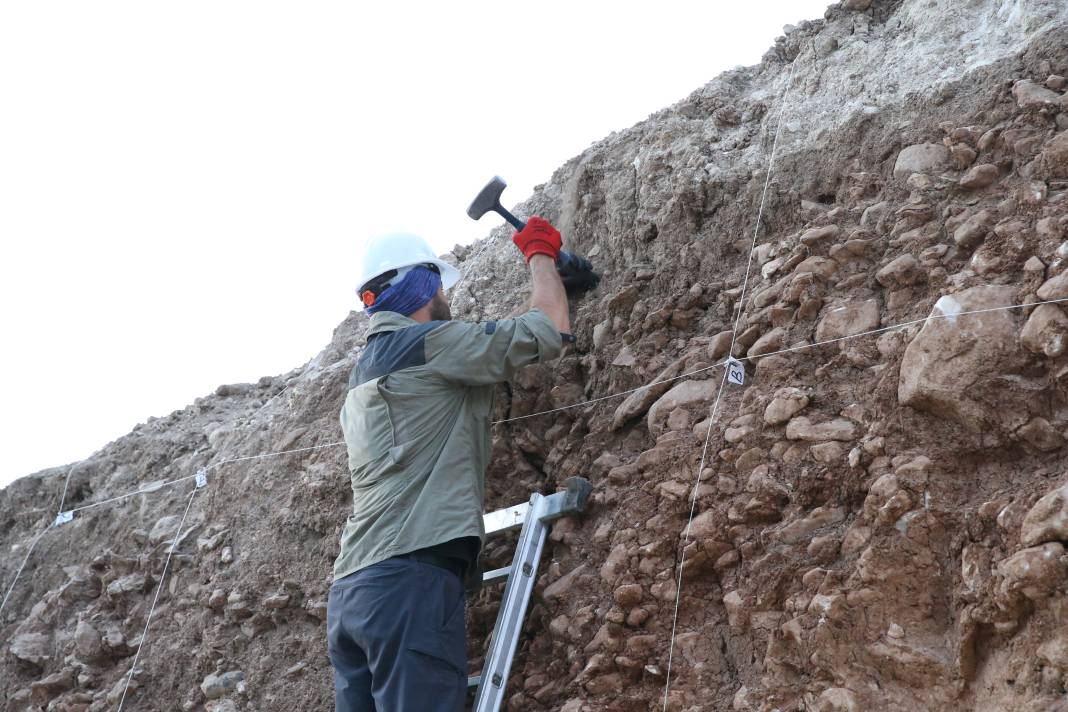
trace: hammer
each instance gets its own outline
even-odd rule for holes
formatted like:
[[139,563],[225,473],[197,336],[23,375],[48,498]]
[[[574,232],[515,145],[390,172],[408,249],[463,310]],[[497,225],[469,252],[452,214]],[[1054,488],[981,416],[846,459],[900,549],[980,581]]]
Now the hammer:
[[[517,230],[521,231],[526,227],[526,223],[515,216],[501,205],[500,197],[507,184],[501,177],[495,175],[478,194],[468,208],[466,213],[474,220],[479,220],[486,212],[493,211],[500,215]],[[601,276],[594,272],[591,263],[584,258],[561,250],[557,259],[557,267],[565,286],[569,292],[582,292],[595,288]]]

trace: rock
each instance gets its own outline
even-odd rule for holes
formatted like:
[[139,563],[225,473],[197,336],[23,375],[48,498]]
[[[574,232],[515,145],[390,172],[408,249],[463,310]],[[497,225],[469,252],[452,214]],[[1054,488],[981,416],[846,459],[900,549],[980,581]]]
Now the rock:
[[751,357],[755,357],[770,353],[781,349],[784,345],[786,334],[785,328],[777,327],[760,337],[747,351],[747,356]]
[[230,694],[238,690],[239,685],[245,680],[245,674],[241,671],[230,671],[220,675],[210,674],[204,679],[200,686],[203,693],[207,699],[212,700],[220,698]]
[[173,539],[177,534],[182,518],[180,515],[172,515],[163,517],[156,522],[149,534],[149,540],[151,544],[156,545]]
[[1064,446],[1064,437],[1052,427],[1048,421],[1042,418],[1034,418],[1016,432],[1023,440],[1039,450],[1046,452],[1052,452]]
[[867,10],[872,4],[872,0],[842,0],[842,8],[846,10],[859,11]]
[[1030,547],[1049,542],[1068,540],[1068,484],[1064,484],[1040,498],[1030,509],[1025,516],[1020,530],[1020,541],[1023,546]]
[[264,607],[268,609],[282,609],[288,607],[292,599],[291,595],[287,593],[277,593],[265,598],[263,602]]
[[24,633],[15,635],[9,646],[9,652],[17,659],[36,665],[41,665],[51,658],[52,652],[52,641],[49,635],[38,633]]
[[636,364],[637,360],[632,350],[629,346],[624,346],[616,356],[611,363],[612,366],[621,367],[630,367]]
[[1029,420],[1027,413],[1031,394],[1021,388],[1007,388],[1005,377],[1023,366],[1023,353],[1017,345],[1017,317],[1010,310],[955,316],[960,312],[1010,305],[1015,302],[1015,288],[1004,286],[979,286],[939,299],[931,313],[948,317],[928,320],[906,349],[900,367],[898,394],[900,403],[936,416],[956,421],[975,433],[983,433],[991,443],[999,441],[996,433],[1013,431]]
[[1046,176],[1050,178],[1068,178],[1068,130],[1059,133],[1045,144],[1041,153],[1041,159],[1043,163]]
[[613,597],[617,604],[626,610],[628,610],[640,604],[643,598],[643,590],[641,584],[627,584],[617,587],[613,593]]
[[1036,109],[1056,106],[1060,98],[1057,93],[1029,80],[1020,80],[1015,83],[1012,90],[1013,95],[1020,109]]
[[575,567],[575,568],[552,583],[545,587],[542,596],[543,599],[550,601],[565,595],[570,587],[575,581],[587,568],[588,564],[584,562]]
[[791,387],[787,387],[778,390],[764,412],[764,422],[770,425],[779,425],[785,423],[809,404],[809,397],[799,389]]
[[856,712],[860,709],[854,693],[848,689],[843,687],[833,687],[825,690],[821,693],[816,703],[816,712]]
[[895,177],[907,179],[912,173],[937,173],[949,167],[950,157],[948,149],[942,144],[925,143],[908,146],[898,154],[893,171]]
[[747,625],[749,617],[749,612],[744,600],[738,591],[734,590],[727,593],[723,599],[723,603],[726,609],[730,626],[738,631]]
[[859,427],[851,421],[842,418],[838,418],[820,423],[812,423],[807,417],[799,416],[794,418],[787,424],[786,437],[791,440],[800,440],[817,442],[830,440],[847,441],[855,440],[859,435]]
[[1040,353],[1052,358],[1058,357],[1064,353],[1068,336],[1068,318],[1060,307],[1054,304],[1041,304],[1035,308],[1021,332],[1020,339],[1025,348],[1034,353]]
[[877,328],[880,321],[880,311],[878,302],[873,299],[863,301],[852,301],[825,308],[816,329],[816,341],[820,342],[859,334]]
[[1065,552],[1063,545],[1058,542],[1050,542],[1042,545],[1024,549],[999,563],[998,570],[1003,578],[1000,588],[1001,592],[1019,592],[1033,601],[1050,596],[1056,588],[1061,585],[1066,575]]
[[708,347],[708,355],[711,360],[717,361],[728,353],[731,344],[733,332],[728,330],[722,331],[713,336]]
[[926,274],[917,259],[912,254],[905,254],[891,261],[876,273],[876,280],[885,287],[894,289],[914,285],[924,280]]
[[670,380],[682,374],[685,360],[680,358],[661,371],[652,381],[650,385],[630,394],[616,410],[613,416],[612,428],[617,429],[644,413],[663,395],[672,387],[675,381]]
[[1037,291],[1037,295],[1040,300],[1046,301],[1060,299],[1068,297],[1068,270],[1049,279],[1042,284]]
[[662,421],[674,410],[681,407],[710,402],[715,396],[719,383],[714,379],[704,380],[686,380],[678,382],[654,403],[648,410],[647,423],[650,433],[659,434],[663,429]]
[[221,699],[207,702],[204,707],[205,712],[239,712],[239,709],[237,705],[233,700],[227,699]]
[[983,242],[989,230],[990,225],[995,217],[990,211],[981,210],[968,218],[954,230],[953,235],[954,242],[959,246],[965,249],[973,249]]
[[136,572],[122,577],[112,582],[108,585],[106,590],[108,595],[112,597],[124,595],[124,594],[144,591],[147,584],[147,579],[144,573]]
[[75,651],[81,659],[88,661],[94,660],[103,656],[103,646],[102,637],[98,631],[90,624],[84,620],[80,620],[77,625],[74,636]]
[[800,243],[807,246],[811,246],[819,244],[823,242],[834,241],[840,236],[842,231],[840,227],[836,225],[829,225],[821,227],[813,228],[806,231],[799,238]]
[[51,674],[40,680],[33,682],[30,686],[32,697],[42,704],[52,700],[61,694],[73,688],[76,683],[76,673],[73,667],[65,669]]
[[999,171],[996,165],[989,164],[980,164],[973,167],[966,172],[959,181],[959,185],[963,188],[970,190],[975,190],[990,186],[999,176]]

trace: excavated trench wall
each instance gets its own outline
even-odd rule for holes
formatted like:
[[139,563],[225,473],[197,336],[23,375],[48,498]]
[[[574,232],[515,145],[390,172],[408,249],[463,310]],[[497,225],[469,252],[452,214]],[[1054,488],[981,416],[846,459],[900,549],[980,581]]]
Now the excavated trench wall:
[[[606,273],[599,289],[572,304],[577,341],[557,363],[529,367],[499,393],[486,509],[513,504],[579,473],[595,484],[589,512],[554,525],[509,685],[508,710],[662,710],[670,655],[669,710],[1064,710],[1068,667],[1068,476],[1065,472],[1068,318],[1058,300],[1068,298],[1068,11],[1063,1],[848,0],[780,38],[758,66],[725,73],[686,99],[572,158],[518,210],[554,219],[575,251],[588,255]],[[336,417],[367,321],[354,313],[313,361],[283,376],[227,386],[164,418],[153,419],[83,462],[20,479],[0,492],[0,580],[6,588],[39,535],[0,618],[0,698],[13,710],[105,711],[117,707],[157,588],[160,594],[124,710],[328,710],[333,704],[323,620],[337,538],[351,499]],[[471,274],[452,297],[462,319],[498,319],[522,302],[525,273],[503,228],[451,256]],[[471,669],[479,670],[500,592],[488,588],[468,599]],[[712,420],[736,313],[741,315],[733,352],[747,368],[746,386],[727,386]],[[59,508],[78,508],[140,489],[148,492],[78,512],[72,522],[46,530]],[[489,568],[508,562],[510,542],[492,542],[484,555]],[[777,129],[780,135],[761,225],[755,225]],[[208,484],[191,497],[193,480],[163,485],[208,467]],[[754,235],[752,274],[741,289]]]

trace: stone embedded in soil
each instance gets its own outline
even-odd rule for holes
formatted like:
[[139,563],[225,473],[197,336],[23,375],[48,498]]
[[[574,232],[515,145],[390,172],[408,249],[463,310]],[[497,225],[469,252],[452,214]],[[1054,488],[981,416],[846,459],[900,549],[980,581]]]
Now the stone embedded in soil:
[[949,167],[950,159],[948,150],[943,144],[924,143],[909,146],[901,150],[897,157],[893,171],[895,177],[907,178],[914,173],[936,173]]
[[205,697],[210,700],[220,698],[237,691],[239,687],[245,680],[245,674],[241,671],[231,671],[220,674],[209,674],[202,682],[200,686]]
[[1029,420],[1030,394],[1017,388],[1007,388],[1004,378],[1022,368],[1023,353],[1017,343],[1017,317],[1009,310],[954,316],[958,312],[1012,305],[1016,298],[1016,289],[1006,286],[979,286],[940,298],[932,313],[945,315],[949,318],[929,319],[905,350],[899,372],[898,398],[902,404],[959,423],[975,433],[987,431],[988,439],[997,438],[998,432],[1015,430]]
[[846,441],[855,440],[859,435],[860,430],[857,424],[843,418],[836,418],[825,422],[813,423],[808,417],[798,416],[789,421],[786,430],[786,437],[791,440],[801,440],[815,442],[831,440]]
[[715,396],[719,383],[713,378],[703,380],[686,380],[676,383],[648,409],[647,424],[650,432],[658,434],[664,430],[664,422],[670,413],[679,408],[710,402]]
[[1056,106],[1060,98],[1059,94],[1030,80],[1025,79],[1015,83],[1012,89],[1013,95],[1020,109],[1031,109],[1044,108]]
[[865,300],[861,301],[850,301],[843,304],[833,304],[825,308],[816,329],[815,341],[822,341],[856,335],[877,328],[880,320],[880,311],[878,302],[874,300]]
[[1030,509],[1025,516],[1021,527],[1020,541],[1023,546],[1030,547],[1040,544],[1057,541],[1068,541],[1068,483],[1042,496]]
[[1032,313],[1025,324],[1020,336],[1021,342],[1026,348],[1034,353],[1040,353],[1052,358],[1062,355],[1068,342],[1068,317],[1060,307],[1054,304],[1040,304]]
[[999,171],[996,165],[989,164],[979,164],[968,170],[961,178],[959,182],[961,187],[970,190],[975,190],[987,187],[996,181],[999,175]]
[[809,404],[809,398],[802,390],[792,387],[786,387],[778,390],[764,412],[764,422],[770,425],[779,425],[785,423]]
[[42,633],[24,633],[15,635],[8,648],[11,655],[20,660],[36,665],[42,664],[52,656],[52,640],[50,636]]
[[1037,600],[1047,597],[1053,593],[1054,589],[1063,584],[1066,574],[1065,551],[1061,542],[1050,542],[1041,545],[1021,550],[998,564],[998,571],[1002,577],[1001,590],[1005,592],[1018,592],[1032,600]]
[[969,217],[954,230],[953,235],[954,242],[959,246],[965,249],[973,249],[979,246],[985,238],[994,219],[994,214],[987,210],[981,210]]
[[923,281],[927,275],[916,258],[909,253],[896,258],[886,265],[876,273],[876,280],[885,287],[892,288],[900,288],[917,284]]

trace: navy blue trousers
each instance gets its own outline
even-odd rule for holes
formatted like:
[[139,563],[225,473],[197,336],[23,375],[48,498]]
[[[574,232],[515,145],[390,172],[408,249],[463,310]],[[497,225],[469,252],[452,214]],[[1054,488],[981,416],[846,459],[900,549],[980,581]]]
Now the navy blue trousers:
[[329,595],[327,628],[329,656],[335,671],[336,712],[463,712],[467,687],[467,668],[463,586],[457,574],[433,565],[408,559],[391,558],[363,569],[334,582]]

